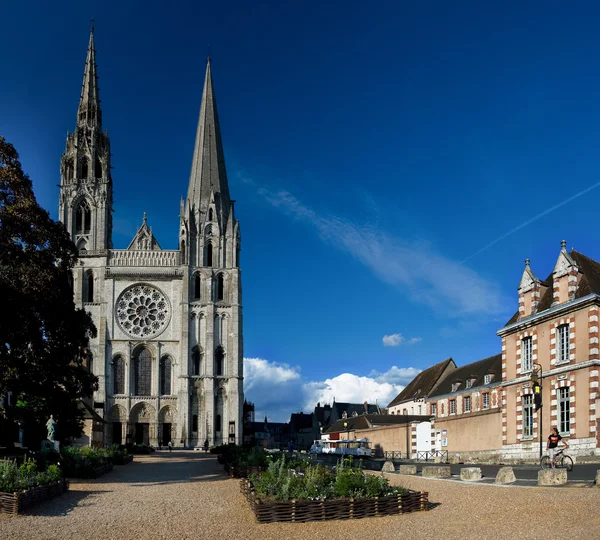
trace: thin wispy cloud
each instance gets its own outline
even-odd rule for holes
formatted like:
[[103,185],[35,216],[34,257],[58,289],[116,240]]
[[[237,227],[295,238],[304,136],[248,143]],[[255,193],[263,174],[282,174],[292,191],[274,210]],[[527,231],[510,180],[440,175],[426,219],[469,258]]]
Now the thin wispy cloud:
[[[505,306],[509,304],[500,294],[496,285],[460,263],[436,253],[427,244],[407,241],[395,238],[379,229],[377,224],[367,223],[359,225],[346,218],[322,212],[317,212],[303,203],[287,191],[274,192],[261,187],[256,190],[268,203],[289,215],[313,227],[324,242],[350,254],[362,263],[380,279],[410,294],[413,299],[444,311],[451,316],[482,314],[493,315],[505,312]],[[246,179],[246,183],[254,183]]]
[[418,337],[415,337],[407,339],[400,333],[396,333],[389,335],[384,335],[382,339],[383,345],[387,347],[396,347],[405,344],[410,345],[418,343],[422,341],[422,338]]
[[513,234],[550,213],[578,198],[600,186],[600,182],[598,182],[581,191],[561,202],[551,207],[500,236],[487,244],[461,262],[461,264],[467,262],[509,236]]

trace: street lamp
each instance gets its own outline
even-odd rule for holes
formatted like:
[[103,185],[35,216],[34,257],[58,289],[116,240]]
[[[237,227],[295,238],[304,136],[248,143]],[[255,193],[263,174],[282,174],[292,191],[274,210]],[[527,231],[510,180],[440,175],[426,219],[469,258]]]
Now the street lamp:
[[533,366],[538,368],[536,373],[532,373],[530,377],[533,384],[534,398],[535,410],[538,414],[539,426],[539,454],[541,459],[543,452],[543,411],[541,411],[542,407],[542,385],[543,373],[542,366],[537,363],[532,363]]

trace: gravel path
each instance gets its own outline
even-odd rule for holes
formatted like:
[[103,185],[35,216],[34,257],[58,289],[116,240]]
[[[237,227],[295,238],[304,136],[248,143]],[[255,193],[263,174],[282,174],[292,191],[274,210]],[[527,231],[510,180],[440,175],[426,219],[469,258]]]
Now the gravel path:
[[1,540],[18,539],[159,539],[210,538],[275,540],[300,539],[304,540],[397,539],[456,539],[475,538],[546,539],[550,536],[589,539],[600,537],[600,488],[575,488],[499,487],[390,475],[391,482],[430,492],[430,501],[439,505],[430,511],[404,515],[356,520],[299,524],[272,524],[258,525],[239,491],[239,481],[226,478],[213,456],[190,452],[157,453],[147,456],[137,456],[133,463],[118,468],[97,480],[72,482],[70,492],[31,509],[27,515],[13,517],[0,514],[0,536]]

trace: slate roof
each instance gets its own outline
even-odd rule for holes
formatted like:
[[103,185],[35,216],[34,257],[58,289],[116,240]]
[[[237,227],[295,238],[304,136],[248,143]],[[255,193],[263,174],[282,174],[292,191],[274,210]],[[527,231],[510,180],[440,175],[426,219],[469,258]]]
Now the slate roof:
[[355,411],[359,415],[366,413],[369,414],[379,414],[379,407],[374,404],[367,404],[365,410],[365,404],[348,403],[340,402],[334,402],[331,408],[337,412],[337,416],[341,418],[344,411],[347,413],[348,417],[351,417]]
[[442,375],[449,365],[456,366],[452,358],[447,359],[419,373],[390,403],[388,407],[394,406],[406,401],[414,399],[427,397],[439,381]]
[[[570,255],[577,265],[582,276],[575,294],[575,299],[581,298],[593,293],[600,295],[600,263],[572,249]],[[553,271],[541,284],[548,287],[541,298],[537,310],[538,314],[550,308],[553,301]],[[505,325],[505,327],[518,321],[519,315],[518,310]]]
[[494,378],[492,379],[492,383],[496,383],[502,380],[502,354],[499,354],[459,367],[447,375],[440,383],[430,395],[430,397],[438,396],[452,393],[452,385],[457,382],[461,383],[456,391],[458,392],[466,390],[466,381],[471,378],[475,379],[471,388],[484,386],[484,376],[487,374],[494,374]]
[[292,413],[290,419],[289,425],[290,427],[290,431],[296,433],[303,429],[312,429],[313,423],[313,413],[306,414],[302,413]]
[[[431,416],[413,415],[392,415],[370,414],[364,414],[362,415],[338,420],[327,429],[324,433],[341,433],[358,429],[368,429],[375,426],[388,425],[401,425],[409,423],[413,421],[419,421],[428,420]],[[347,426],[344,428],[344,422],[347,422]]]

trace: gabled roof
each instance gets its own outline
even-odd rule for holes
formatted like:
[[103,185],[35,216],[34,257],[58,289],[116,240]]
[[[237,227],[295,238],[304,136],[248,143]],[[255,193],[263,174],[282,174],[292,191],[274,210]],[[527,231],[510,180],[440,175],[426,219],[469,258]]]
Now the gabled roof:
[[130,250],[162,250],[156,239],[153,235],[152,230],[147,224],[146,212],[144,212],[143,218],[143,222],[127,249]]
[[306,414],[302,413],[292,413],[290,419],[289,425],[291,431],[297,432],[303,429],[307,429],[312,428],[313,424],[313,413]]
[[[392,415],[370,414],[364,414],[359,416],[338,420],[327,429],[324,433],[341,433],[358,429],[368,429],[376,426],[389,425],[403,425],[415,421],[424,421],[429,420],[430,416],[422,415]],[[348,424],[345,427],[344,423]]]
[[427,397],[439,382],[442,376],[448,367],[452,367],[457,368],[452,358],[447,359],[419,373],[390,403],[388,407],[394,406],[406,401],[410,401],[414,399],[423,398]]
[[[576,264],[581,275],[582,275],[575,294],[575,299],[582,298],[593,293],[600,295],[600,263],[572,249],[570,253],[570,256]],[[540,313],[550,308],[553,302],[553,271],[541,284],[547,287],[538,305],[536,313]],[[505,325],[505,327],[518,321],[519,317],[518,310]]]
[[377,414],[379,411],[379,407],[375,404],[358,404],[354,403],[334,402],[331,408],[336,411],[338,417],[342,417],[343,412],[346,412],[348,417],[352,417],[355,412],[358,416],[365,413],[370,414]]
[[466,388],[466,381],[469,379],[474,379],[471,388],[484,386],[484,378],[486,374],[493,374],[494,376],[492,383],[496,383],[502,380],[502,355],[499,354],[459,367],[450,373],[444,378],[430,395],[432,397],[453,393],[452,387],[454,383],[460,382],[460,385],[455,392],[463,392]]

